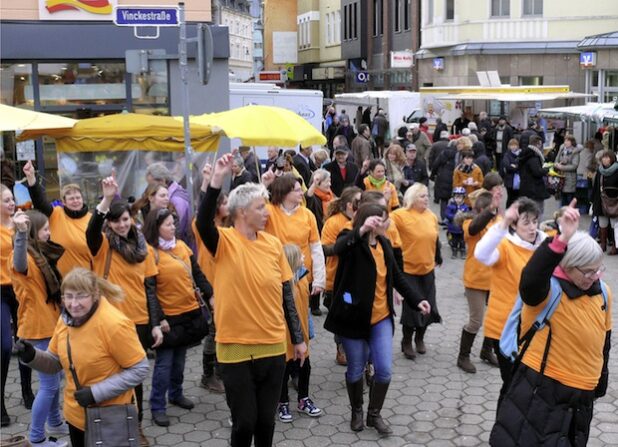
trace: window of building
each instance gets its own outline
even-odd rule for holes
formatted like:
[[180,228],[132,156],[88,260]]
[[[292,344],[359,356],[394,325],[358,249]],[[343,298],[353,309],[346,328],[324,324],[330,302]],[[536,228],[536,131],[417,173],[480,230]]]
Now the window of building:
[[543,85],[543,76],[520,76],[519,79],[519,84],[522,86],[538,86]]
[[373,17],[373,37],[378,36],[379,30],[380,7],[380,0],[373,0],[373,8],[374,12]]
[[336,44],[340,44],[341,42],[341,12],[342,11],[338,10],[333,14],[335,15],[334,24],[334,39]]
[[410,30],[411,26],[410,13],[411,15],[411,0],[403,0],[403,15],[404,27],[404,31],[406,31]]
[[510,0],[492,0],[491,5],[491,17],[506,17],[510,16]]
[[326,41],[326,45],[331,45],[332,43],[331,21],[331,15],[332,14],[328,13],[326,14],[325,27]]
[[0,68],[0,75],[2,79],[0,95],[1,103],[6,105],[32,109],[34,106],[32,79],[32,64],[3,64]]
[[427,2],[427,11],[426,24],[431,24],[433,23],[434,11],[434,0],[426,0]]
[[454,8],[455,8],[454,4],[454,0],[446,0],[446,21],[450,21],[454,20]]
[[394,28],[395,32],[400,32],[401,30],[401,20],[400,13],[401,1],[399,0],[394,0]]
[[351,5],[344,5],[344,10],[343,33],[343,37],[344,41],[348,39],[349,15],[348,11],[351,9]]
[[523,16],[543,16],[543,0],[523,0]]
[[353,3],[352,24],[352,38],[357,40],[358,36],[358,30],[357,26],[358,22],[358,2]]

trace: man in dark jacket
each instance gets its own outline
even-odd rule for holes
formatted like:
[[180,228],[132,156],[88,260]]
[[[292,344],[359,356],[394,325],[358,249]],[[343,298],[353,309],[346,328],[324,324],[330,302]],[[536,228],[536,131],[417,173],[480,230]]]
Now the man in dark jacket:
[[531,120],[528,123],[528,128],[521,133],[520,140],[520,148],[524,149],[526,147],[531,144],[529,141],[531,136],[539,136],[543,145],[545,141],[544,133],[538,124]]
[[255,154],[251,151],[250,147],[246,146],[239,146],[239,152],[244,162],[244,166],[251,176],[251,181],[255,183],[259,183],[259,178],[261,174],[259,168]]
[[352,126],[350,125],[349,120],[341,120],[335,135],[342,135],[346,137],[349,146],[351,146],[352,142],[356,136],[356,134]]
[[434,140],[434,142],[427,153],[425,154],[426,156],[427,165],[431,167],[440,154],[449,144],[449,135],[447,130],[440,132],[439,139]]
[[359,128],[359,134],[354,139],[351,144],[351,148],[353,157],[356,164],[360,168],[365,160],[373,158],[373,147],[371,139],[371,132],[368,126],[363,123]]
[[448,129],[447,125],[443,122],[441,118],[437,118],[432,140],[434,143],[441,139],[441,133],[442,131],[446,131],[448,135]]
[[293,164],[296,169],[299,173],[303,179],[305,185],[309,185],[311,180],[311,176],[316,167],[314,163],[310,158],[312,151],[311,145],[306,147],[300,147],[299,153],[296,154],[293,158]]
[[429,179],[425,162],[421,159],[417,157],[417,147],[412,143],[408,143],[406,147],[406,163],[403,169],[404,177],[401,188],[403,193],[411,186],[415,183],[419,182],[428,186]]
[[233,163],[231,167],[232,174],[232,178],[230,190],[231,191],[240,186],[244,184],[253,182],[251,173],[245,168],[243,160],[241,157],[236,157],[233,159]]
[[373,120],[371,127],[371,134],[375,140],[377,145],[381,148],[384,146],[386,135],[389,128],[389,123],[385,116],[384,110],[380,108],[377,113]]
[[495,161],[494,166],[500,167],[502,158],[508,149],[508,143],[513,137],[513,131],[512,127],[508,125],[504,116],[501,116],[495,128],[493,133],[492,138],[495,142],[495,153],[494,151]]
[[519,172],[521,181],[520,190],[520,197],[527,197],[537,202],[541,211],[541,215],[538,220],[541,220],[544,208],[544,202],[550,195],[547,190],[544,179],[548,172],[548,168],[543,168],[544,158],[542,151],[543,144],[541,138],[537,135],[532,135],[529,139],[529,145],[521,151],[519,158]]
[[453,180],[453,173],[456,165],[455,160],[457,154],[457,150],[455,144],[450,144],[443,150],[433,163],[430,178],[435,182],[434,189],[434,197],[440,201],[440,216],[443,222],[446,217],[446,207],[451,196]]
[[344,189],[349,186],[353,186],[359,170],[355,163],[348,161],[349,152],[348,148],[339,146],[335,148],[335,160],[325,165],[324,167],[331,175],[331,190],[338,198]]
[[471,139],[473,142],[472,148],[474,155],[474,163],[480,167],[484,177],[491,169],[493,164],[486,154],[486,150],[485,146],[483,142],[479,141],[476,135],[471,135]]

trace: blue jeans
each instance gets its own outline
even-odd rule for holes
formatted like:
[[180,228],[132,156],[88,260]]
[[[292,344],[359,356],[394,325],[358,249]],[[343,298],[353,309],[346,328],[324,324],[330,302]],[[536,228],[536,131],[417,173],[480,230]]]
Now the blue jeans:
[[[32,409],[32,418],[29,437],[31,442],[40,442],[45,439],[45,421],[50,426],[57,426],[63,423],[59,405],[59,395],[60,383],[63,376],[62,372],[54,374],[47,374],[38,372],[39,382],[39,388],[34,401]],[[30,340],[34,347],[43,351],[47,350],[51,338],[37,340]]]
[[392,349],[393,327],[391,318],[386,318],[371,327],[369,339],[355,339],[340,337],[346,354],[347,362],[346,379],[350,382],[354,383],[362,379],[365,367],[369,359],[372,360],[375,371],[374,380],[379,383],[387,383],[391,380],[392,360]]
[[183,396],[183,391],[182,386],[184,378],[184,371],[187,347],[182,347],[157,349],[151,389],[150,402],[151,412],[154,414],[166,412],[166,393],[171,401],[179,399]]

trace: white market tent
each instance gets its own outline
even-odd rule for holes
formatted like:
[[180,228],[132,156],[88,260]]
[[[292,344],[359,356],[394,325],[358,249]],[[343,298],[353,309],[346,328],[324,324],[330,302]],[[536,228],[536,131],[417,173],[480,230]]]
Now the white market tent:
[[567,107],[561,107],[541,109],[539,112],[542,116],[549,117],[557,117],[564,116],[579,119],[583,121],[591,120],[599,124],[606,122],[618,122],[618,112],[614,108],[614,103],[588,103],[584,105]]

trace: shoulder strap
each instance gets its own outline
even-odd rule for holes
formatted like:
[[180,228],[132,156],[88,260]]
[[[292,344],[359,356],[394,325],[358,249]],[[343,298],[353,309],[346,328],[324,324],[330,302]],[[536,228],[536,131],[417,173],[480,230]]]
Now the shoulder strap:
[[605,282],[601,280],[600,279],[600,284],[603,298],[604,302],[603,309],[606,313],[607,312],[608,294],[607,286]]
[[77,376],[77,374],[74,366],[72,356],[68,330],[67,332],[66,344],[67,346],[67,354],[69,362],[69,369],[70,371],[76,387],[78,390],[82,388]]
[[112,250],[111,246],[108,246],[108,250],[106,256],[104,269],[103,278],[107,280],[108,278],[111,266],[112,254]]
[[159,264],[160,256],[158,248],[152,247],[154,255],[155,260],[155,264],[157,265]]

